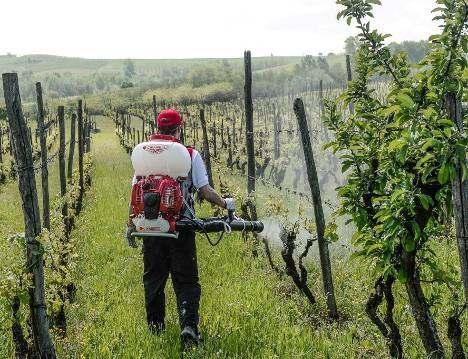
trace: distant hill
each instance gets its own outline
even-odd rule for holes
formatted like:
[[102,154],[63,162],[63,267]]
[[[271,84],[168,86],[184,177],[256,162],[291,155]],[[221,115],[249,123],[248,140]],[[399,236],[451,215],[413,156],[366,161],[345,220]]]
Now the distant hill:
[[[121,72],[126,59],[92,59],[65,57],[49,55],[26,55],[22,56],[8,55],[0,55],[0,71],[4,72],[9,71],[14,71],[20,73],[26,71],[31,71],[37,73],[43,72],[74,73],[117,72]],[[164,69],[181,68],[190,68],[194,66],[215,64],[224,61],[234,66],[242,66],[243,58],[214,59],[204,58],[202,59],[133,59],[131,60],[140,71],[147,72],[157,72]],[[266,68],[296,63],[300,61],[300,57],[283,57],[272,56],[268,57],[258,57],[253,59],[253,67],[261,70]]]
[[[217,83],[234,83],[236,76],[240,78],[243,72],[243,58],[215,59],[93,59],[75,58],[46,55],[26,55],[22,56],[8,55],[1,55],[0,60],[0,72],[15,72],[19,74],[22,96],[26,99],[33,99],[35,95],[34,84],[38,81],[42,82],[44,90],[48,97],[64,97],[113,91],[125,87],[138,87],[143,89],[158,88],[172,88],[187,84],[197,87]],[[261,72],[271,70],[289,68],[300,62],[301,57],[284,57],[270,56],[266,57],[253,58],[253,70]]]

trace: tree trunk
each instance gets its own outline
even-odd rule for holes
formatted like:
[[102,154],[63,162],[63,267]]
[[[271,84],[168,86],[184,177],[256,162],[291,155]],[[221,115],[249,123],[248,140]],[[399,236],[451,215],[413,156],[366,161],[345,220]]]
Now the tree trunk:
[[30,305],[32,329],[35,349],[38,356],[42,359],[56,358],[53,342],[49,333],[49,325],[45,300],[44,285],[44,272],[41,245],[35,238],[40,235],[41,225],[33,163],[31,146],[28,139],[26,123],[23,116],[17,73],[5,73],[3,77],[4,96],[10,129],[15,142],[14,151],[15,161],[17,165],[19,189],[22,198],[25,227],[25,236],[27,252],[27,267],[32,276],[32,285],[29,289],[30,295]]
[[[465,302],[468,306],[468,180],[463,181],[463,174],[460,164],[456,168],[456,177],[452,184],[453,199],[454,205],[454,211],[456,227],[456,233],[460,260],[461,272],[465,293]],[[464,129],[462,109],[462,103],[453,92],[446,95],[446,105],[449,116],[454,122],[460,133],[464,134]]]
[[409,299],[410,304],[420,337],[427,354],[431,358],[444,358],[444,350],[437,332],[437,329],[421,286],[419,274],[416,265],[415,254],[403,251],[402,258],[404,269],[408,277],[408,279],[405,284],[406,289]]

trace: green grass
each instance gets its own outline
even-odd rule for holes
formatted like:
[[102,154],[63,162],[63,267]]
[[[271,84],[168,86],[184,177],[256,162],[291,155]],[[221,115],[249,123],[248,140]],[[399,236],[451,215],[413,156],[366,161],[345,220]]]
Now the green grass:
[[[311,254],[309,265],[309,283],[318,299],[318,305],[311,307],[297,292],[287,277],[281,278],[269,270],[265,257],[251,258],[251,243],[245,242],[237,235],[229,235],[214,249],[202,237],[198,237],[198,258],[202,288],[201,315],[201,329],[205,344],[183,357],[198,358],[384,358],[388,356],[385,343],[367,318],[363,310],[366,299],[372,288],[368,268],[340,253],[339,247],[331,245],[334,276],[338,305],[343,319],[337,323],[328,323],[317,258]],[[67,339],[56,341],[59,358],[180,358],[179,333],[174,295],[170,284],[167,289],[167,329],[160,337],[151,335],[146,329],[142,277],[142,260],[140,251],[128,248],[123,238],[132,173],[129,158],[119,146],[111,121],[101,119],[97,125],[103,130],[94,136],[93,149],[95,164],[92,189],[87,193],[84,211],[78,221],[73,236],[77,244],[78,265],[74,279],[78,289],[76,302],[67,307],[69,331]],[[424,358],[423,351],[402,287],[396,286],[396,320],[400,325],[408,358]],[[0,212],[1,234],[10,229],[20,230],[20,207],[7,210],[3,206]],[[0,332],[0,357],[12,357],[8,331]],[[458,261],[454,244],[443,244],[438,249],[445,261]],[[9,190],[0,192],[0,203],[18,204],[17,195],[10,183]],[[441,298],[441,310],[435,313],[438,323],[444,323],[447,317],[448,295]],[[208,205],[198,209],[200,214],[206,214],[211,210]],[[446,343],[445,325],[440,325],[440,333]],[[468,328],[468,323],[465,316],[464,328]],[[468,344],[468,338],[465,332],[464,343]]]

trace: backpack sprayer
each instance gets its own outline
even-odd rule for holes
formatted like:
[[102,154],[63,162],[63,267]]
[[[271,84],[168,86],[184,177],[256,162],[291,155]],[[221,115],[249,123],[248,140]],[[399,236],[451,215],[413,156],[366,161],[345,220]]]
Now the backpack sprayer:
[[[197,219],[191,208],[191,195],[184,186],[191,170],[192,158],[192,149],[184,146],[171,136],[153,135],[151,141],[138,144],[133,150],[131,158],[137,180],[132,186],[131,207],[131,218],[136,230],[130,236],[135,237],[178,238],[178,231],[195,231],[204,233],[210,244],[214,245],[218,244],[226,233],[233,231],[247,231],[259,233],[263,231],[263,223],[259,221],[246,221],[236,216],[234,203],[233,199],[226,199],[228,206],[228,217],[214,217],[203,219]],[[213,243],[207,234],[214,232],[221,232],[217,241]]]

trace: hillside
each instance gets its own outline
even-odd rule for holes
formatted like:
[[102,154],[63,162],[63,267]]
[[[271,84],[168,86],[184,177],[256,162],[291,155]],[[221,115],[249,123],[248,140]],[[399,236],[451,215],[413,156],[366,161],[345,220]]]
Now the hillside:
[[[23,56],[5,55],[0,57],[0,72],[17,72],[20,78],[22,97],[27,100],[33,100],[35,96],[35,82],[41,82],[48,98],[58,98],[114,92],[123,88],[138,92],[153,89],[166,89],[189,88],[192,94],[204,93],[200,88],[206,86],[215,87],[217,92],[241,93],[243,72],[243,58],[217,59],[134,59],[130,60],[116,59],[98,59],[71,58],[45,55],[27,55]],[[307,84],[321,79],[326,82],[335,81],[335,77],[344,80],[344,57],[340,55],[330,55],[321,63],[315,57],[313,63],[304,66],[302,57],[280,57],[274,56],[253,58],[252,65],[255,80],[254,94],[263,94],[273,91],[282,92],[285,87],[301,88]]]

